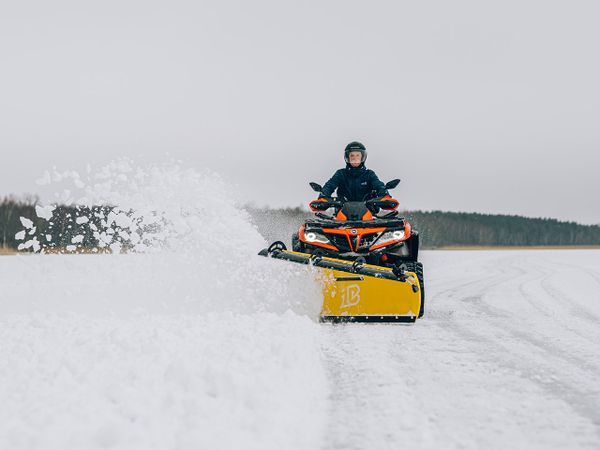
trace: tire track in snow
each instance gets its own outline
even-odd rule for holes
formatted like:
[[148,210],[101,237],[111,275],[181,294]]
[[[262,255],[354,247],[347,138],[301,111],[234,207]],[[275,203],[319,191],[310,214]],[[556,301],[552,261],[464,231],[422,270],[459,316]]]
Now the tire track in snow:
[[[547,277],[544,281],[542,286],[550,296],[558,300],[563,300],[568,302],[571,304],[574,315],[579,318],[590,322],[595,327],[600,321],[600,317],[595,313],[586,308],[570,295],[563,292],[549,284],[551,277]],[[561,261],[558,272],[560,272],[560,268],[567,267],[584,273],[598,285],[598,290],[600,290],[600,274],[593,270],[574,264]],[[600,296],[597,295],[597,300],[600,301]]]
[[[514,315],[506,311],[491,304],[485,300],[486,294],[492,291],[503,284],[510,285],[516,280],[523,279],[518,285],[518,291],[535,309],[541,312],[549,319],[562,328],[566,329],[588,342],[596,343],[598,341],[591,338],[570,325],[563,316],[558,316],[550,312],[548,308],[543,306],[543,302],[536,300],[535,297],[525,291],[524,285],[536,283],[538,286],[553,275],[548,275],[548,270],[542,270],[538,267],[532,267],[539,275],[532,277],[528,271],[532,270],[531,266],[524,267],[515,264],[513,259],[513,273],[516,272],[518,276],[510,277],[499,283],[494,283],[484,286],[478,290],[476,295],[471,295],[460,300],[468,302],[491,318],[504,319],[515,319]],[[510,322],[500,324],[498,328],[514,330],[517,333],[521,333],[521,339],[528,339],[532,345],[540,345],[545,348],[550,348],[545,341],[536,338],[528,334],[522,334],[522,328],[512,327]],[[588,363],[586,359],[577,357],[569,353],[565,352],[560,354],[554,354],[553,356],[561,358],[587,366]],[[454,298],[454,293],[449,293],[447,297]],[[554,297],[556,300],[560,297]]]
[[533,269],[539,274],[530,279],[523,281],[518,284],[518,292],[534,309],[542,314],[548,318],[554,319],[554,314],[540,301],[533,295],[529,294],[526,287],[532,286],[539,285],[540,281],[546,276],[547,276],[547,272],[542,271],[536,267],[534,268],[529,268],[530,272]]
[[[597,391],[592,391],[574,388],[578,383],[571,380],[561,380],[565,375],[556,371],[553,366],[538,358],[534,361],[531,360],[532,353],[525,355],[514,355],[514,347],[505,346],[481,333],[473,331],[463,326],[458,326],[454,323],[448,325],[448,329],[461,338],[465,342],[476,343],[478,347],[485,343],[486,353],[480,355],[489,362],[493,363],[504,369],[508,368],[539,387],[551,396],[563,401],[574,411],[583,418],[589,420],[595,427],[597,437],[600,438],[600,411],[597,406],[600,401],[600,397]],[[596,371],[592,379],[597,379],[600,374]],[[516,338],[524,335],[520,333],[512,333]]]
[[[600,392],[595,390],[573,388],[581,385],[582,380],[592,386],[591,381],[600,377],[600,370],[597,365],[590,363],[585,359],[563,351],[551,343],[532,336],[531,332],[518,327],[525,324],[509,320],[499,320],[510,318],[505,311],[489,304],[483,298],[492,289],[502,284],[493,283],[476,293],[470,292],[468,297],[462,299],[467,300],[472,307],[476,308],[489,318],[483,327],[477,324],[470,328],[455,321],[449,321],[441,324],[466,341],[478,346],[483,342],[488,351],[492,349],[491,355],[482,355],[489,361],[518,372],[526,379],[544,389],[547,393],[564,401],[576,412],[595,425],[597,435],[600,436],[600,410],[596,407],[600,402]],[[511,337],[512,346],[508,347],[498,342],[498,334],[508,333]],[[534,361],[530,360],[533,354],[532,347],[543,352],[544,356]],[[517,356],[514,351],[521,347],[521,355]],[[452,293],[450,297],[461,297],[456,293]],[[527,348],[523,348],[522,342],[527,343]],[[551,375],[540,376],[540,372]],[[560,372],[555,368],[561,366]],[[547,277],[542,277],[540,283]]]
[[[592,364],[586,359],[565,351],[558,352],[556,348],[549,343],[547,339],[543,340],[535,337],[530,333],[524,332],[523,329],[508,323],[507,329],[514,335],[518,336],[521,340],[525,340],[534,346],[545,350],[554,357],[567,361],[587,370],[592,371],[596,376],[600,371],[600,366]],[[573,328],[563,317],[558,317],[554,314],[550,314],[546,308],[540,307],[540,310],[544,309],[546,316],[562,326],[562,327],[584,339],[587,341],[595,344],[597,341]],[[511,317],[498,308],[484,301],[485,294],[480,294],[481,302],[476,303],[477,307],[487,310],[491,317],[495,316]],[[535,281],[542,287],[545,282],[553,276],[546,273],[542,277],[538,277]],[[525,296],[533,305],[532,296],[522,289],[523,283],[519,284],[519,292]],[[553,298],[558,301],[562,301],[562,297],[554,295]],[[504,323],[498,326],[504,329]],[[596,326],[600,321],[595,322]],[[544,288],[546,292],[550,293]]]
[[325,358],[332,390],[329,400],[330,417],[323,449],[363,449],[367,448],[396,449],[409,436],[417,440],[423,445],[432,445],[431,439],[423,430],[428,418],[422,413],[407,384],[402,368],[402,358],[391,350],[399,344],[406,326],[373,325],[352,324],[350,325],[324,325],[322,351]]
[[584,269],[585,273],[589,275],[591,278],[595,280],[598,285],[600,285],[600,273],[598,273],[590,269]]
[[541,286],[542,282],[551,276],[548,270],[542,270],[538,267],[533,268],[529,267],[529,270],[535,269],[540,274],[533,279],[519,283],[518,291],[522,298],[526,300],[531,306],[542,314],[548,319],[552,321],[558,327],[565,329],[578,336],[585,341],[596,344],[597,339],[583,332],[572,324],[569,320],[565,320],[564,315],[560,315],[553,311],[547,303],[543,301],[543,297],[537,297],[532,293],[529,292],[529,287]]
[[548,295],[559,302],[564,302],[568,303],[572,314],[578,318],[586,321],[594,325],[598,325],[600,322],[600,318],[594,313],[580,304],[568,295],[549,284],[549,283],[553,276],[545,277],[540,284],[541,286]]
[[[600,373],[600,365],[591,363],[588,359],[557,349],[555,345],[546,339],[538,338],[520,328],[502,323],[491,323],[491,325],[498,329],[509,333],[520,341],[525,342],[547,353],[547,355],[557,359],[560,359],[579,368],[588,372],[593,376],[598,376]],[[513,318],[510,314],[505,311],[491,305],[483,300],[483,296],[475,296],[462,299],[473,303],[473,307],[482,312],[493,321],[502,320],[509,320]]]
[[[598,331],[598,324],[600,324],[600,318],[598,315],[587,308],[570,295],[550,285],[550,281],[555,278],[560,274],[564,272],[564,267],[568,267],[579,273],[584,273],[590,277],[596,284],[600,284],[600,278],[591,270],[583,266],[574,264],[561,260],[560,264],[550,262],[555,268],[546,267],[544,271],[544,275],[539,281],[538,285],[546,295],[555,301],[552,303],[558,306],[557,310],[562,314],[552,313],[547,314],[559,327],[568,329],[572,333],[589,342],[596,344],[600,338]],[[523,296],[532,304],[535,300],[535,296],[527,292],[523,289],[519,289]],[[567,304],[571,314],[565,314],[565,304]],[[569,279],[569,276],[563,276],[563,279]],[[544,264],[549,264],[545,260]],[[580,319],[575,322],[574,319]]]
[[588,275],[598,284],[600,285],[600,272],[595,271],[595,270],[583,267],[579,265],[571,264],[573,263],[562,262],[561,265],[577,269],[577,270],[582,271]]
[[[460,293],[466,290],[470,290],[473,286],[482,285],[487,288],[494,287],[502,283],[505,279],[503,273],[499,274],[497,272],[497,266],[490,267],[492,274],[483,278],[479,278],[465,282],[461,279],[457,279],[460,283],[456,284],[437,292],[433,295],[429,295],[426,299],[429,308],[426,312],[428,318],[437,319],[439,312],[436,307],[445,303],[445,300],[452,300],[459,297]],[[451,316],[453,314],[446,314],[445,317]],[[427,292],[431,292],[430,288]]]

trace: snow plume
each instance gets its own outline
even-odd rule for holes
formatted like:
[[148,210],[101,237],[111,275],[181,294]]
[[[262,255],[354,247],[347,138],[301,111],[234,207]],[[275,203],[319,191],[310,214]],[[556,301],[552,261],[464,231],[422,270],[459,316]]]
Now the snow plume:
[[[237,208],[232,200],[233,196],[229,189],[219,176],[207,170],[199,171],[183,168],[180,163],[156,164],[141,166],[126,158],[109,163],[94,173],[90,167],[84,178],[74,171],[47,171],[41,180],[45,183],[64,184],[63,189],[55,194],[56,204],[47,206],[36,205],[36,215],[50,233],[60,227],[61,231],[54,241],[46,242],[41,246],[40,251],[64,252],[66,244],[77,244],[74,250],[80,251],[86,249],[96,252],[102,249],[110,249],[113,253],[122,251],[144,253],[166,248],[174,250],[199,250],[214,244],[238,248],[242,243],[258,246],[263,245],[257,233],[249,226],[246,213]],[[35,224],[31,219],[22,217],[21,222],[27,231]],[[70,208],[70,212],[59,218],[57,205]],[[210,236],[220,232],[228,234],[228,239],[220,241]],[[83,230],[79,235],[76,229]]]
[[[288,310],[315,318],[319,314],[320,296],[309,268],[265,259],[256,255],[267,244],[250,221],[248,214],[235,203],[235,194],[220,176],[210,171],[186,168],[177,162],[141,165],[125,158],[110,163],[95,171],[89,167],[84,177],[73,171],[49,171],[43,176],[44,183],[62,184],[63,189],[55,194],[57,205],[36,206],[37,219],[21,218],[25,229],[16,236],[24,241],[19,248],[44,253],[52,253],[111,250],[112,255],[105,255],[81,266],[74,264],[71,269],[70,290],[55,297],[39,294],[45,301],[36,300],[35,308],[76,311],[147,311],[186,312],[227,311],[249,313],[260,311],[282,313]],[[53,272],[56,266],[60,277],[61,260],[55,255],[46,255],[54,261],[49,263],[44,257],[36,261],[40,271]],[[64,202],[72,208],[58,219]],[[26,301],[18,306],[28,308]],[[37,233],[31,233],[37,224]]]

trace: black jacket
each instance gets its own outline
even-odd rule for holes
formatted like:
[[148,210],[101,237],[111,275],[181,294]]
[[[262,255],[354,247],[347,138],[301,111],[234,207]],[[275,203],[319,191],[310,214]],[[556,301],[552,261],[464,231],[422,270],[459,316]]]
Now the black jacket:
[[363,201],[366,195],[371,193],[372,191],[376,191],[378,198],[388,194],[384,184],[377,176],[374,171],[368,169],[363,165],[357,168],[353,168],[349,165],[344,169],[337,170],[330,180],[326,182],[320,194],[325,197],[330,197],[337,188],[337,197],[346,198],[346,201]]

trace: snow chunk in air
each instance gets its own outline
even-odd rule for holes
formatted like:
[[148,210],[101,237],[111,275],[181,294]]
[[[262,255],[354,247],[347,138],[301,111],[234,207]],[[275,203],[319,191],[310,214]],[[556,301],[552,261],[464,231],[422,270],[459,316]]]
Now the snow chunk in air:
[[38,205],[35,206],[36,215],[40,218],[47,220],[51,219],[53,215],[53,211],[54,211],[56,207],[51,205],[52,206],[47,206],[45,207]]
[[21,215],[20,220],[23,226],[27,229],[31,229],[33,226],[33,221],[32,221],[29,219],[22,216]]
[[32,248],[34,252],[38,252],[41,248],[41,246],[37,238],[33,238],[33,239],[21,244],[19,244],[18,249],[20,251],[26,249]]

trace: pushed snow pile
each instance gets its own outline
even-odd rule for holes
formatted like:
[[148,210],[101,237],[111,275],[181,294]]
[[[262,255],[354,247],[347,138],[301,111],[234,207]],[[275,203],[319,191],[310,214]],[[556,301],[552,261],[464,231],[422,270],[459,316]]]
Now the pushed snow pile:
[[199,316],[169,315],[148,315],[135,319],[103,318],[80,315],[43,315],[0,317],[0,399],[0,448],[5,449],[172,449],[246,449],[317,448],[326,422],[321,400],[327,395],[325,375],[321,370],[314,322],[290,313],[281,315],[263,313],[247,317],[226,314]]
[[[314,321],[320,306],[320,294],[310,269],[256,256],[266,244],[242,209],[238,208],[227,186],[216,174],[184,169],[177,164],[136,166],[129,161],[118,161],[84,177],[72,172],[48,172],[41,182],[69,183],[57,197],[57,204],[38,205],[35,218],[22,217],[22,248],[39,253],[0,258],[0,449],[150,449],[245,448],[250,449],[317,448],[325,421],[321,399],[327,397],[327,386],[318,348],[318,327]],[[60,254],[82,249],[93,238],[99,254]],[[67,221],[57,220],[60,205],[75,205]]]

